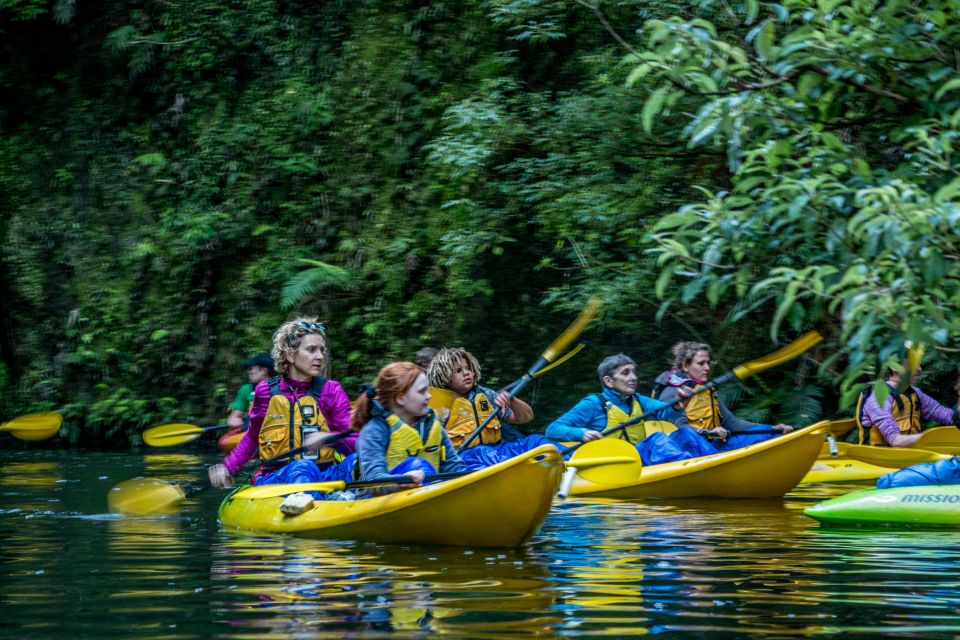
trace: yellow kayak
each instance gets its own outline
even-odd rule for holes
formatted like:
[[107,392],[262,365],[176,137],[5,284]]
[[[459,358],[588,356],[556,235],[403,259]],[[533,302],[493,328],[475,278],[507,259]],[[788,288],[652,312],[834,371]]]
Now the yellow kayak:
[[[518,547],[534,535],[547,515],[563,469],[562,458],[554,446],[544,445],[519,456],[467,475],[435,484],[372,498],[350,501],[315,501],[312,509],[295,516],[284,515],[279,509],[283,496],[254,499],[243,497],[252,487],[240,488],[226,497],[220,507],[219,518],[224,525],[274,533],[285,533],[314,538],[359,540],[376,542],[498,547]],[[297,491],[297,485],[287,485],[293,493]]]
[[807,475],[801,480],[801,484],[854,482],[874,480],[899,468],[922,462],[930,462],[943,457],[960,453],[960,430],[952,427],[935,427],[924,431],[921,439],[910,447],[901,448],[885,447],[873,447],[865,445],[852,445],[845,443],[836,443],[837,457],[830,456],[828,445],[823,445],[820,455]]
[[835,458],[818,458],[805,476],[801,479],[800,484],[831,483],[857,482],[874,480],[895,470],[891,468],[877,466],[862,461],[841,457]]
[[604,484],[589,481],[579,476],[573,483],[571,496],[620,499],[710,497],[731,498],[756,498],[781,497],[797,485],[811,467],[820,450],[824,435],[830,428],[830,421],[823,421],[787,434],[731,451],[676,462],[644,467],[639,476],[616,483]]

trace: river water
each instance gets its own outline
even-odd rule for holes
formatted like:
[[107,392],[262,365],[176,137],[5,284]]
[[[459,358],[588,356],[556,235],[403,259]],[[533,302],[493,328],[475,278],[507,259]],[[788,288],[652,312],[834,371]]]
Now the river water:
[[104,454],[0,450],[0,601],[3,605],[0,638],[229,638],[418,637],[441,633],[460,638],[624,636],[645,633],[692,637],[782,637],[851,634],[951,638],[960,633],[960,534],[948,530],[823,528],[802,514],[805,505],[850,489],[837,486],[809,486],[773,501],[650,501],[635,503],[575,500],[554,507],[540,532],[521,550],[396,546],[257,535],[221,529],[215,510],[224,493],[210,488],[184,504],[177,516],[134,518],[108,514],[105,495],[115,483],[140,475],[200,483],[214,454]]

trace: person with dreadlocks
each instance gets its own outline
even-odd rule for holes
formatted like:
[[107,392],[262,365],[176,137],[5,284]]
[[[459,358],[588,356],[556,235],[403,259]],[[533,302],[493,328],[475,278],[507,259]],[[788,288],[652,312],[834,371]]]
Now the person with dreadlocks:
[[392,475],[403,474],[411,477],[416,485],[422,484],[427,474],[437,472],[458,472],[466,469],[443,428],[428,404],[430,396],[427,376],[418,365],[410,362],[394,362],[381,369],[373,386],[367,385],[357,402],[352,419],[353,429],[360,432],[356,447],[361,481],[377,480]]
[[534,413],[530,405],[504,391],[497,393],[488,388],[480,386],[481,368],[476,358],[468,350],[461,348],[443,348],[436,354],[427,371],[431,386],[452,391],[455,397],[450,407],[441,411],[440,419],[452,442],[459,450],[481,424],[487,422],[482,432],[464,449],[460,451],[460,456],[469,467],[476,468],[488,466],[523,453],[543,444],[556,444],[541,435],[524,436],[509,425],[528,423],[533,419]]
[[[304,451],[290,456],[291,461],[276,472],[261,467],[251,478],[254,484],[315,482],[348,478],[350,460],[337,464],[337,457],[353,453],[357,437],[350,429],[351,404],[340,383],[322,376],[325,363],[326,329],[313,318],[298,318],[282,324],[273,335],[272,359],[279,375],[257,383],[249,414],[250,426],[238,444],[222,463],[211,466],[208,473],[211,484],[218,487],[231,486],[233,475],[257,453],[261,459],[268,459],[303,447]],[[333,439],[338,440],[333,447],[323,447],[324,442]]]

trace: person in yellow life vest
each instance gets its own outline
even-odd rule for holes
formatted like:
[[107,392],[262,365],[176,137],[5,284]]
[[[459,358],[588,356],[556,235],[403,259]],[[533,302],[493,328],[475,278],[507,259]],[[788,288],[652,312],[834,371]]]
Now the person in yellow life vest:
[[[711,366],[711,349],[706,343],[680,342],[673,346],[673,369],[658,375],[652,396],[678,408],[683,408],[690,426],[698,430],[700,434],[712,438],[710,442],[715,452],[731,450],[775,437],[771,430],[787,433],[793,430],[792,426],[784,424],[770,425],[755,423],[737,417],[726,407],[714,389],[695,395],[696,389],[707,382]],[[750,433],[754,431],[762,431],[767,433]]]
[[922,373],[922,367],[917,365],[903,391],[897,392],[902,385],[902,373],[889,368],[886,383],[890,391],[881,405],[871,386],[867,386],[861,393],[857,403],[856,416],[858,427],[859,443],[880,446],[909,447],[921,438],[922,421],[932,421],[942,426],[958,425],[957,408],[951,409],[942,405],[915,386]]
[[[334,454],[348,455],[354,451],[356,433],[350,430],[350,405],[348,397],[339,382],[325,378],[322,373],[326,360],[326,329],[313,318],[300,318],[284,323],[274,332],[272,355],[278,376],[260,382],[255,388],[253,403],[250,409],[250,425],[240,441],[221,463],[210,467],[208,473],[211,484],[220,487],[232,485],[231,477],[248,461],[256,456],[264,460],[302,448],[307,450],[290,456],[293,460],[277,471],[262,468],[251,477],[254,484],[315,482],[344,479],[350,469],[349,464],[337,464]],[[323,446],[325,441],[336,439],[336,445]]]
[[[690,428],[683,413],[667,404],[640,394],[636,392],[638,378],[634,360],[622,353],[605,357],[599,364],[597,374],[603,387],[602,392],[588,395],[549,425],[546,430],[547,437],[559,441],[589,442],[606,437],[627,439],[635,446],[644,465],[653,465],[682,460],[712,453],[705,440]],[[642,423],[604,436],[603,432],[650,412],[656,412],[650,421],[669,421],[679,428],[669,434],[659,431],[646,434]]]
[[352,418],[352,427],[360,432],[356,446],[361,480],[375,480],[394,474],[405,474],[414,479],[416,485],[422,484],[426,474],[435,472],[458,472],[466,469],[447,435],[428,404],[430,396],[427,375],[413,362],[394,362],[381,369],[372,388],[368,387],[358,400]]
[[[471,469],[482,468],[523,453],[543,444],[555,444],[541,435],[525,436],[508,425],[528,423],[535,417],[532,408],[525,402],[504,391],[497,393],[490,389],[479,385],[481,370],[477,359],[468,351],[462,348],[443,348],[434,357],[427,372],[432,386],[454,392],[455,398],[450,407],[440,412],[440,419],[453,444],[459,450],[482,423],[487,422],[482,432],[472,440],[466,449],[460,450],[460,456]],[[500,414],[488,421],[498,408]]]

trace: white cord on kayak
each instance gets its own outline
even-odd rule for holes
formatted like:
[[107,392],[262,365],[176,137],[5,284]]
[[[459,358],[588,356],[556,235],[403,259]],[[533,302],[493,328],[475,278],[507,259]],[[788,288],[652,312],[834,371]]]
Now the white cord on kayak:
[[568,466],[563,475],[558,492],[558,495],[561,500],[565,500],[569,495],[573,483],[577,474],[577,467]]
[[829,433],[827,436],[828,447],[830,455],[835,458],[839,456],[839,450],[837,446],[836,439],[832,433]]

